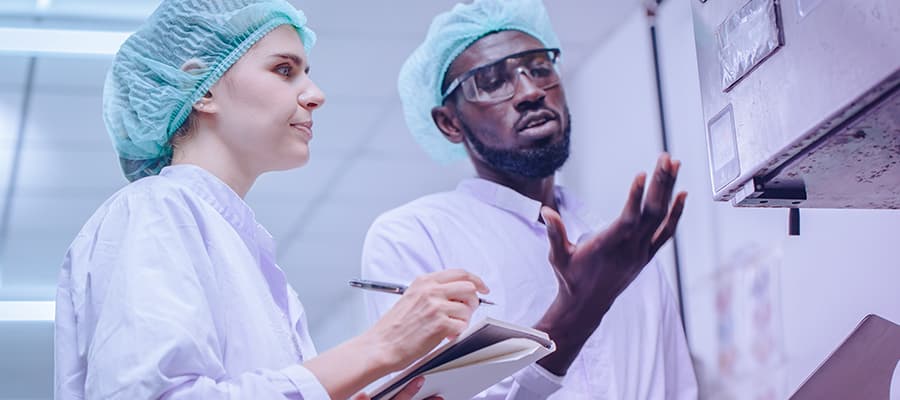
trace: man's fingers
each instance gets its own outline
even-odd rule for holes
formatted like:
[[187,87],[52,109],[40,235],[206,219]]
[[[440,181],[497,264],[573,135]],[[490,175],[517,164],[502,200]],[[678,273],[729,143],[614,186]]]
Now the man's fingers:
[[627,201],[622,213],[622,218],[626,224],[631,225],[635,224],[639,221],[641,210],[641,205],[643,201],[644,191],[646,185],[647,175],[642,172],[636,176],[632,183]]
[[660,157],[652,179],[648,189],[641,216],[640,229],[641,236],[646,242],[644,243],[649,243],[653,235],[658,229],[666,217],[666,212],[669,208],[669,204],[680,164],[678,161],[672,161],[668,154],[663,153]]
[[674,234],[683,211],[687,196],[687,192],[679,192],[676,196],[669,213],[661,228],[657,231],[651,243],[650,255],[651,259],[655,254]]
[[570,256],[572,252],[572,246],[568,240],[566,229],[559,214],[554,210],[549,207],[543,206],[540,212],[547,228],[548,239],[550,246],[550,258],[552,265],[559,266],[567,265]]

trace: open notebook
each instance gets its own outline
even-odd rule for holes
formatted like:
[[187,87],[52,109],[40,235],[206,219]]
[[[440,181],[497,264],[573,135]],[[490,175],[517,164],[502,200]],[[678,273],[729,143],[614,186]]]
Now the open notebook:
[[473,325],[455,340],[447,343],[435,350],[370,393],[373,400],[383,400],[390,399],[409,382],[419,376],[425,376],[425,383],[413,400],[424,399],[434,395],[439,395],[446,400],[461,400],[470,398],[528,365],[555,351],[555,344],[546,333],[535,329],[522,327],[489,318]]

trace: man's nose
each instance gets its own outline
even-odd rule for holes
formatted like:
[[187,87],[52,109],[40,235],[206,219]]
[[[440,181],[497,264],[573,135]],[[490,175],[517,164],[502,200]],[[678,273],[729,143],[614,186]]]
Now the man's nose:
[[539,86],[534,82],[532,77],[525,68],[520,67],[515,70],[516,78],[516,91],[515,95],[517,104],[523,102],[535,102],[540,100],[546,96],[546,91]]

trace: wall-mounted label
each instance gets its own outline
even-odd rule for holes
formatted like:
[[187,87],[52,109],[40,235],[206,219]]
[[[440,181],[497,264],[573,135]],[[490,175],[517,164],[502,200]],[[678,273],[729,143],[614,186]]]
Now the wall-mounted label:
[[713,118],[709,122],[707,127],[710,163],[713,184],[716,191],[720,190],[740,175],[740,167],[736,141],[736,135],[732,107],[730,103]]
[[772,54],[783,44],[783,38],[777,0],[751,0],[739,10],[724,20],[716,30],[716,35],[722,79],[722,88],[726,93],[740,80],[764,60]]

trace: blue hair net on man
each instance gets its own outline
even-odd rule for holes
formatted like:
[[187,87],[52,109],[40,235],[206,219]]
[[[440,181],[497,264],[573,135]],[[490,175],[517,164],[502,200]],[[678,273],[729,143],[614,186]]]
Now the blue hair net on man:
[[457,4],[453,9],[434,18],[424,41],[411,55],[404,64],[399,75],[398,86],[407,125],[416,140],[434,160],[447,163],[465,157],[465,150],[461,144],[454,144],[445,139],[434,123],[431,114],[431,109],[442,104],[441,87],[447,71],[454,60],[468,47],[482,37],[499,31],[516,30],[529,34],[549,48],[560,47],[543,4],[540,0],[477,0],[470,4]]
[[296,28],[307,52],[311,51],[316,39],[314,32],[306,27],[306,16],[284,0],[164,0],[141,28],[127,39],[116,55],[106,80],[103,96],[103,111],[104,121],[119,157],[124,174],[129,181],[156,174],[172,161],[171,137],[186,120],[194,105],[251,46],[278,26],[291,25]]

